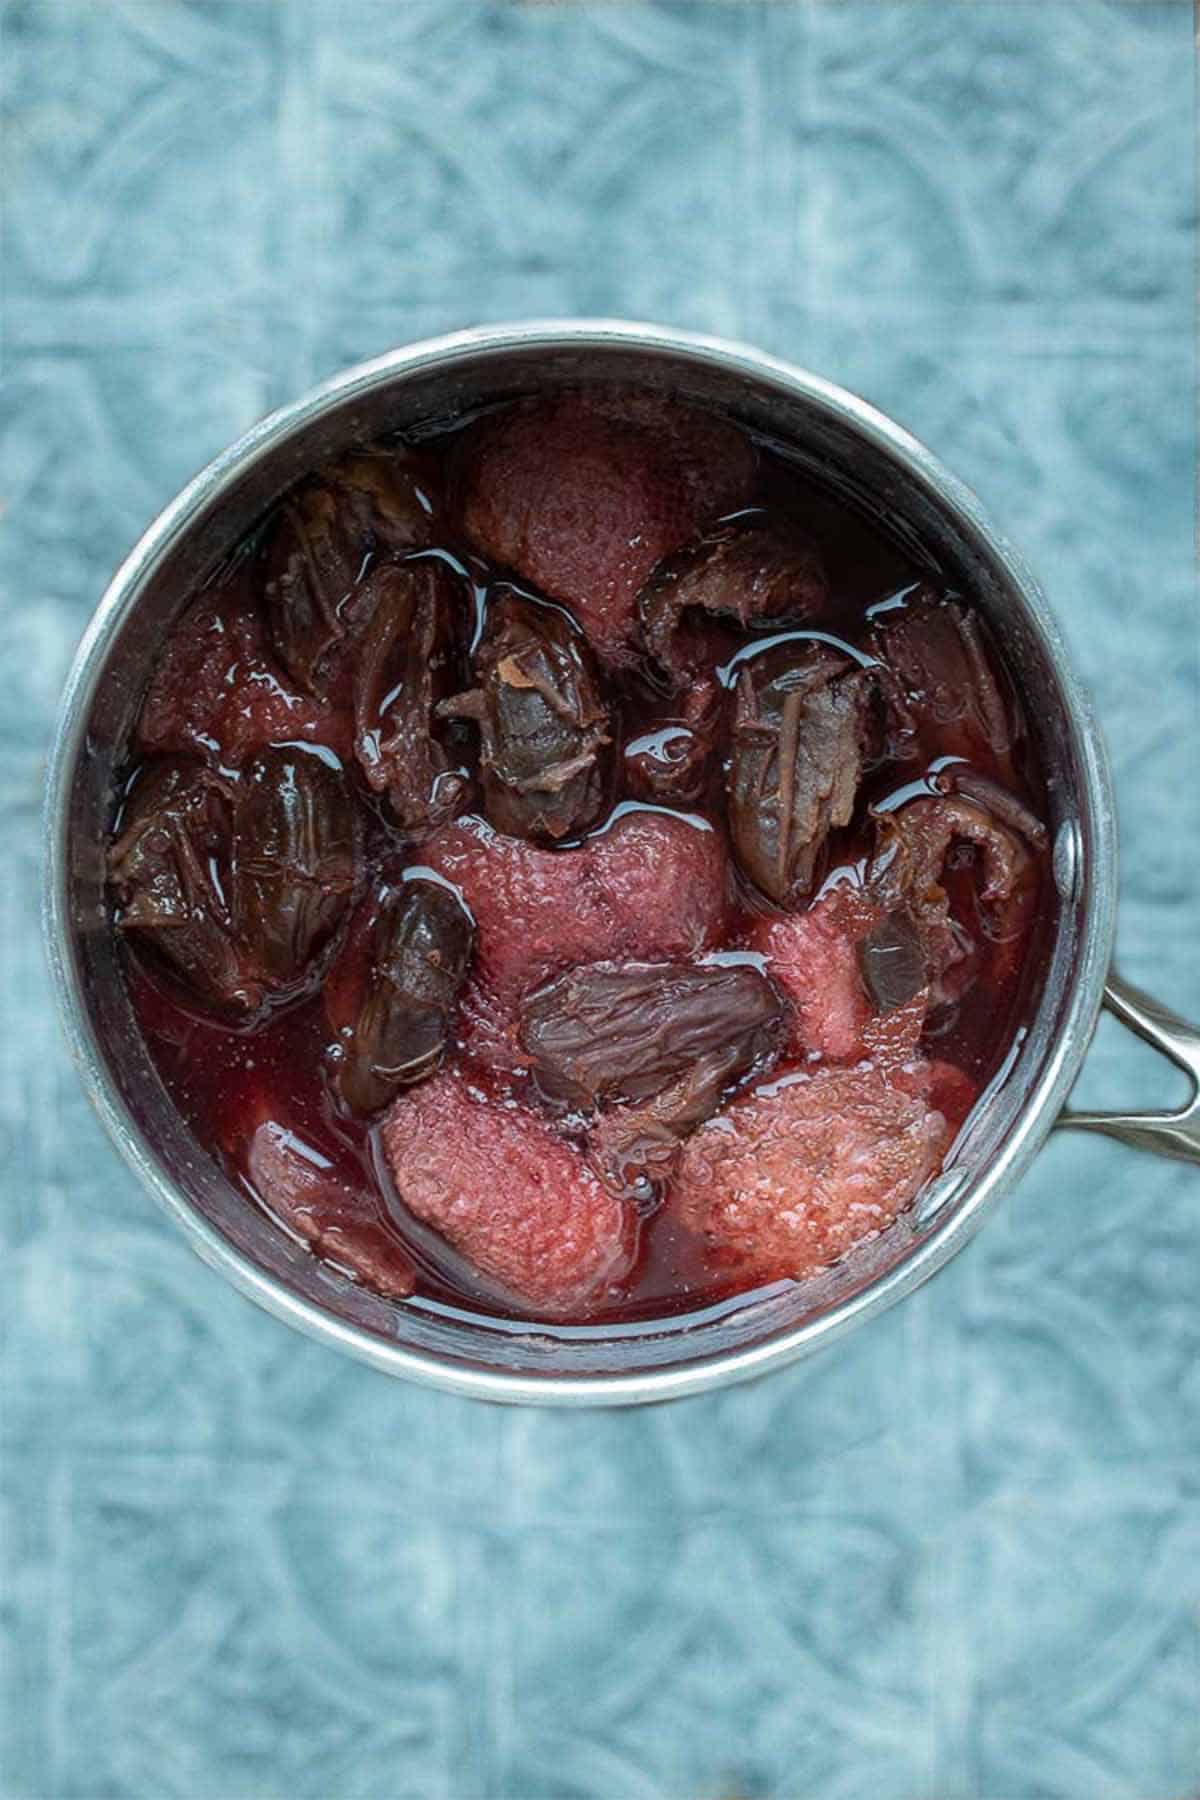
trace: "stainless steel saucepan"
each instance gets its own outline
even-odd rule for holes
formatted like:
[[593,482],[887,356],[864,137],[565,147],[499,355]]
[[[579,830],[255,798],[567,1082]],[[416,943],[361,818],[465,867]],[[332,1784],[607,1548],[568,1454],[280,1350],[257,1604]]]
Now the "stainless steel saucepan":
[[[1165,1155],[1200,1162],[1200,1034],[1112,973],[1118,850],[1103,739],[1040,590],[1018,554],[987,521],[975,496],[912,437],[859,398],[811,374],[739,345],[646,325],[582,321],[520,324],[466,332],[400,349],[343,373],[257,426],[204,470],[153,523],[112,580],[83,639],[65,691],[48,781],[45,928],[65,1028],[85,1086],[121,1153],[204,1258],[251,1298],[293,1325],[390,1373],[497,1401],[568,1404],[645,1402],[683,1395],[759,1374],[814,1351],[907,1295],[966,1243],[1058,1124],[1102,1132]],[[210,568],[289,483],[349,445],[538,389],[603,380],[638,382],[718,410],[749,428],[799,447],[815,469],[907,521],[983,608],[1023,692],[1049,788],[1056,914],[1045,982],[1025,1037],[980,1104],[945,1170],[890,1231],[814,1281],[733,1306],[638,1327],[556,1328],[457,1318],[423,1306],[382,1301],[303,1250],[235,1192],[178,1115],[151,1064],[120,976],[105,898],[103,853],[113,785],[152,663],[172,622]],[[1073,1114],[1064,1110],[1103,1004],[1192,1076],[1190,1105],[1175,1114]]]

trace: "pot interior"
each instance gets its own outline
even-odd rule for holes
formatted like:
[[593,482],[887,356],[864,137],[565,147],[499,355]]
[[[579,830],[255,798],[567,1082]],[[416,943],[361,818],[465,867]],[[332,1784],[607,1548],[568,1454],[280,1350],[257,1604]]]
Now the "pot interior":
[[[948,1256],[1042,1140],[1086,1045],[1103,973],[1105,921],[1094,897],[1110,885],[1102,768],[1088,719],[1035,590],[976,513],[971,497],[900,433],[837,390],[723,346],[575,331],[482,334],[381,359],[271,422],[214,464],[148,536],[117,579],[77,671],[58,751],[54,934],[76,1051],[100,1108],[125,1151],[213,1260],[260,1301],[385,1366],[508,1398],[537,1381],[563,1388],[623,1377],[624,1398],[668,1390],[665,1381],[632,1391],[640,1377],[670,1370],[688,1386],[749,1371],[754,1352],[791,1355],[912,1286]],[[918,561],[923,545],[982,607],[1022,692],[1048,788],[1056,886],[1044,979],[1025,1037],[980,1104],[942,1174],[913,1210],[883,1235],[813,1281],[654,1325],[554,1328],[451,1315],[429,1304],[386,1303],[303,1250],[233,1188],[178,1115],[149,1060],[121,979],[105,901],[103,854],[115,781],[151,666],[169,625],[221,557],[294,479],[353,443],[437,423],[532,390],[598,381],[637,382],[701,404],[786,445],[790,455],[864,511],[902,524]]]

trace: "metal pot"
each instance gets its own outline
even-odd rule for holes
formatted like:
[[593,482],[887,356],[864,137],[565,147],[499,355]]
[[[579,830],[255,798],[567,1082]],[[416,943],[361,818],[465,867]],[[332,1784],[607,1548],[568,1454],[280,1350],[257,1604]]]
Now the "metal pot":
[[[390,1373],[497,1401],[614,1404],[666,1399],[756,1375],[814,1351],[909,1293],[963,1246],[1059,1123],[1100,1130],[1167,1155],[1200,1161],[1200,1105],[1163,1115],[1073,1115],[1063,1112],[1103,1003],[1200,1082],[1200,1035],[1110,974],[1117,886],[1114,809],[1102,738],[1040,590],[1018,555],[986,520],[975,497],[918,442],[862,400],[802,370],[734,344],[652,326],[584,321],[522,324],[461,333],[398,350],[341,374],[257,426],[204,470],[154,522],[114,577],[82,641],[65,693],[48,779],[45,928],[66,1034],[87,1090],[120,1151],[207,1262],[270,1312]],[[175,616],[215,562],[290,482],[348,445],[540,388],[600,379],[639,382],[717,409],[752,429],[786,441],[865,504],[897,514],[958,576],[985,612],[1023,691],[1049,787],[1056,914],[1044,985],[1028,1029],[977,1108],[945,1170],[892,1229],[813,1282],[741,1304],[643,1326],[560,1329],[453,1317],[419,1305],[386,1303],[311,1256],[238,1196],[177,1115],[150,1062],[119,974],[105,897],[103,852],[113,783],[154,657]]]

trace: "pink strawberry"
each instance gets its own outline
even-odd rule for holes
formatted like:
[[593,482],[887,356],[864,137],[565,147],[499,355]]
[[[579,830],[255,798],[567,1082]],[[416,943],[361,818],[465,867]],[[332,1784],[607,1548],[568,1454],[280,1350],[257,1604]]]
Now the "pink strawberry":
[[754,477],[754,453],[744,437],[730,426],[674,401],[634,390],[607,389],[601,394],[571,391],[518,406],[482,424],[466,439],[460,474],[465,524],[479,549],[552,597],[571,606],[599,654],[616,663],[632,659],[637,594],[656,564],[725,513],[746,502]]
[[550,850],[496,833],[480,819],[461,819],[443,828],[422,846],[422,861],[459,888],[478,925],[476,1000],[464,996],[465,1012],[487,1015],[490,1029],[509,1014],[522,993],[554,972],[576,964],[608,960],[667,960],[694,955],[719,942],[727,915],[727,864],[723,840],[713,828],[652,810],[631,809],[620,814],[610,828],[571,850]]
[[902,1083],[873,1067],[790,1072],[731,1102],[684,1144],[670,1205],[681,1220],[710,1243],[741,1281],[807,1278],[888,1227],[939,1167],[952,1139],[947,1119],[928,1101],[929,1073],[923,1064]]
[[274,1119],[266,1117],[253,1132],[246,1159],[251,1182],[270,1211],[312,1246],[314,1253],[351,1271],[364,1285],[386,1298],[402,1298],[412,1293],[416,1282],[413,1266],[382,1219],[378,1199],[348,1183],[319,1151]]
[[611,1196],[593,1175],[579,1151],[558,1137],[544,1121],[525,1108],[488,1099],[455,1072],[445,1072],[399,1096],[382,1127],[385,1150],[401,1201],[418,1219],[435,1230],[489,1282],[497,1285],[531,1312],[560,1317],[582,1315],[602,1304],[609,1289],[629,1271],[636,1248],[636,1211]]
[[861,890],[838,885],[802,913],[761,919],[752,932],[751,945],[766,957],[768,971],[792,1002],[795,1015],[790,1047],[795,1055],[817,1056],[831,1063],[851,1063],[867,1057],[881,1067],[896,1068],[916,1054],[929,1003],[928,987],[923,983],[909,995],[900,987],[883,1008],[869,992],[863,969],[864,949],[877,956],[886,921],[882,906]]
[[137,731],[142,749],[154,752],[198,752],[216,763],[236,767],[268,743],[291,741],[321,742],[346,759],[352,752],[352,721],[348,711],[334,708],[299,692],[273,657],[245,578],[236,573],[220,588],[195,600],[172,630],[150,682]]
[[796,1013],[791,1046],[796,1053],[814,1052],[832,1062],[856,1061],[864,1054],[864,1032],[873,1013],[859,970],[857,944],[879,916],[879,908],[858,892],[835,887],[805,912],[762,919],[753,930],[751,946],[767,957],[768,971],[792,1002]]

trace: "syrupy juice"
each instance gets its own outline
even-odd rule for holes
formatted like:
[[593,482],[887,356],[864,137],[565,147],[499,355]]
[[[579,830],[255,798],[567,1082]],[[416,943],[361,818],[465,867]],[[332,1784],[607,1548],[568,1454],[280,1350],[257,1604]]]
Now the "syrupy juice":
[[[358,1116],[338,1100],[330,1079],[336,1038],[322,986],[339,953],[339,935],[321,948],[306,976],[240,1019],[202,1002],[136,933],[126,932],[124,958],[130,994],[155,1067],[197,1142],[216,1157],[239,1190],[287,1231],[295,1226],[256,1182],[247,1152],[256,1132],[269,1120],[325,1176],[363,1203],[350,1226],[362,1255],[345,1263],[357,1277],[394,1257],[415,1274],[411,1303],[515,1318],[542,1316],[406,1207],[383,1146],[381,1116]],[[766,645],[823,642],[871,669],[878,665],[877,625],[932,589],[942,598],[956,595],[955,583],[882,514],[874,516],[806,473],[778,447],[757,443],[754,487],[729,517],[809,538],[829,579],[819,618],[748,626],[719,615],[704,623],[704,675],[714,671],[727,708],[743,661]],[[947,930],[972,943],[972,978],[960,992],[929,1008],[911,1052],[934,1069],[925,1091],[953,1134],[1009,1051],[1041,979],[1049,895],[1044,839],[1031,829],[1029,892],[1017,933],[996,932],[991,906],[980,898],[985,850],[966,841],[950,844],[940,878],[949,902]],[[851,819],[828,830],[802,911],[839,889],[858,891],[879,859],[880,819],[919,798],[947,795],[958,771],[1010,797],[1018,817],[1045,818],[1045,796],[1018,698],[983,628],[976,634],[1011,726],[1002,751],[976,737],[966,757],[931,699],[910,682],[904,695],[904,742],[881,727],[864,761]],[[718,1241],[692,1227],[671,1202],[670,1180],[622,1203],[637,1211],[637,1255],[618,1281],[552,1317],[567,1325],[647,1321],[711,1306],[759,1285]],[[685,735],[679,699],[648,660],[633,654],[603,668],[616,754],[604,815],[579,836],[565,836],[553,854],[566,856],[634,811],[660,812],[714,833],[728,849],[727,752],[719,745],[686,803],[654,800],[629,777],[630,755],[668,762]],[[298,712],[301,742],[324,749],[356,794],[360,894],[404,870],[425,868],[430,832],[402,828],[348,751],[344,729],[323,732],[320,716]],[[469,662],[498,593],[526,593],[540,606],[548,597],[511,567],[491,562],[455,522],[452,505],[440,535],[416,554],[442,561],[458,585],[464,615],[462,653]],[[697,958],[708,967],[744,959],[763,967],[761,926],[781,911],[730,858],[721,939]],[[471,1038],[453,1027],[445,1059],[466,1069],[472,1088],[498,1108],[538,1109],[538,1082],[517,1059],[489,1068]],[[421,441],[421,458],[450,493],[455,489],[460,426]],[[242,750],[230,761],[216,726],[207,755],[236,786]],[[253,567],[269,521],[231,557],[231,566]],[[452,741],[468,775],[479,752],[468,731],[458,728]],[[150,759],[141,753],[131,760],[125,793],[135,792]],[[246,667],[245,645],[230,645],[229,679],[240,680]],[[380,551],[368,544],[358,577],[367,578]],[[752,1081],[769,1082],[782,1065],[756,1072]],[[288,743],[286,720],[268,741]]]

